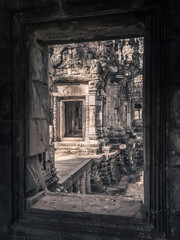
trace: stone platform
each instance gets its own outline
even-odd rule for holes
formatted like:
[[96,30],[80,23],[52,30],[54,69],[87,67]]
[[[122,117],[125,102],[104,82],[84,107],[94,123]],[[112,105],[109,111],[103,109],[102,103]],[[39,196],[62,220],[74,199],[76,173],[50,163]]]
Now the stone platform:
[[130,197],[112,196],[97,195],[75,194],[71,193],[67,194],[63,193],[49,193],[40,199],[37,203],[32,206],[32,209],[46,210],[55,211],[61,211],[80,212],[84,213],[108,215],[127,217],[131,217],[143,220],[145,216],[143,216],[143,205],[141,199],[135,199]]
[[160,240],[159,234],[155,232],[152,226],[146,220],[144,207],[141,201],[136,199],[117,196],[87,195],[81,194],[48,193],[46,193],[36,204],[24,214],[24,218],[20,221],[18,223],[16,227],[16,234],[22,236],[29,236],[33,239],[38,236],[38,239],[57,240],[67,239],[68,240],[72,239],[87,240],[121,240],[119,239],[138,240],[153,239]]
[[86,157],[82,157],[74,155],[66,155],[64,156],[56,155],[56,163],[55,161],[57,172],[57,176],[59,179],[58,183],[63,187],[67,189],[71,188],[74,184],[77,189],[77,192],[86,193],[90,193],[90,170],[93,163],[93,159],[90,156]]

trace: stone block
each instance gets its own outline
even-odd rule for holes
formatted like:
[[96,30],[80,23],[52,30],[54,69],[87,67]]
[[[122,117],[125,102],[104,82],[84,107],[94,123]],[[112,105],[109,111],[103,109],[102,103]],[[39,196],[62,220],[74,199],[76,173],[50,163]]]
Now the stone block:
[[84,96],[88,94],[88,85],[86,84],[78,84],[78,85],[74,83],[75,84],[62,84],[64,85],[56,84],[54,86],[54,91],[53,95],[56,96]]
[[47,150],[48,150],[49,144],[49,130],[48,119],[30,119],[27,124],[27,132],[28,130],[27,136],[29,136],[27,140],[26,151],[26,156],[31,156],[36,155]]
[[49,96],[48,85],[42,82],[34,80],[32,80],[30,90],[30,107],[29,114],[30,118],[48,118],[49,116]]

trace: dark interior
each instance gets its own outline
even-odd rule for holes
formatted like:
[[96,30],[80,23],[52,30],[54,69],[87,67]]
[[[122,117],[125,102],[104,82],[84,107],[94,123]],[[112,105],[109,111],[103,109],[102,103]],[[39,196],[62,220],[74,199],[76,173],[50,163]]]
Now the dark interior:
[[82,137],[82,102],[78,101],[72,101],[68,102],[65,102],[65,129],[66,127],[65,137]]

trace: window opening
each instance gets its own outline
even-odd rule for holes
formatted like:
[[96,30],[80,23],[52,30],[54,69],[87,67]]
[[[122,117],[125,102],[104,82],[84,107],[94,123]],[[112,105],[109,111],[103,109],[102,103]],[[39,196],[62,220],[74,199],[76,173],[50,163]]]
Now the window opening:
[[[53,132],[52,140],[55,145],[55,164],[58,172],[60,191],[82,193],[128,196],[143,198],[143,148],[142,113],[143,101],[142,97],[143,77],[143,50],[144,38],[137,38],[90,42],[56,45],[49,47],[49,63],[50,81],[53,87],[50,93],[52,97],[54,105],[54,111]],[[64,173],[64,166],[69,164],[74,165],[74,170],[84,162],[87,166],[80,178],[69,185],[61,180]],[[97,167],[94,161],[95,158],[102,162]]]
[[[39,154],[39,161],[42,169],[42,173],[40,177],[45,179],[45,184],[50,191],[57,192],[76,193],[97,195],[101,198],[102,196],[125,197],[130,197],[143,200],[143,194],[144,190],[143,177],[144,162],[143,155],[143,131],[142,124],[143,118],[142,114],[143,104],[142,92],[143,86],[143,50],[144,39],[140,37],[138,38],[113,40],[89,42],[66,44],[49,46],[49,149],[43,154]],[[40,186],[37,191],[41,190],[45,186]],[[37,162],[36,155],[33,162]]]

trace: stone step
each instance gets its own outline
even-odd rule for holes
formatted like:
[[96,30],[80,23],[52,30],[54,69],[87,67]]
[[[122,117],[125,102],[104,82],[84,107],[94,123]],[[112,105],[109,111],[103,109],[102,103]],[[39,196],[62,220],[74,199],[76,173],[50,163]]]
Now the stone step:
[[80,146],[69,146],[61,145],[56,147],[56,151],[63,150],[67,151],[66,150],[68,151],[69,150],[78,150],[82,147]]
[[86,143],[82,142],[56,142],[55,145],[55,147],[60,146],[81,146]]
[[99,148],[99,147],[94,148],[96,147],[89,147],[87,148],[80,148],[79,155],[83,155],[94,154],[99,154],[101,152]]
[[79,149],[77,150],[58,150],[54,153],[57,155],[63,155],[72,154],[79,155]]
[[72,137],[64,137],[66,138],[62,138],[61,141],[64,142],[71,142],[84,141],[84,138]]
[[99,142],[98,144],[92,143],[87,143],[83,141],[81,142],[74,142],[76,141],[72,142],[68,142],[64,141],[65,142],[56,142],[54,143],[56,149],[58,146],[68,146],[66,147],[71,146],[77,146],[81,147],[85,146],[89,147],[87,146],[94,147],[98,147],[99,146]]
[[68,147],[70,148],[65,148],[59,149],[59,148],[55,151],[56,155],[65,155],[69,154],[82,155],[97,154],[99,154],[101,151],[102,150],[98,147],[92,147],[84,148],[82,147],[72,148]]

